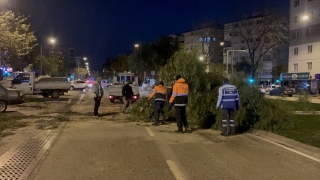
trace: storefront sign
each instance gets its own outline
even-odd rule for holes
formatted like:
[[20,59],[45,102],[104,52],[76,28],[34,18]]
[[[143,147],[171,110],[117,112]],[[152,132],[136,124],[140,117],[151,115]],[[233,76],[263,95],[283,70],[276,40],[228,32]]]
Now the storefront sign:
[[310,73],[308,72],[304,73],[283,73],[280,75],[280,79],[283,81],[288,80],[309,80],[310,76]]
[[320,74],[315,74],[315,78],[316,80],[320,80]]

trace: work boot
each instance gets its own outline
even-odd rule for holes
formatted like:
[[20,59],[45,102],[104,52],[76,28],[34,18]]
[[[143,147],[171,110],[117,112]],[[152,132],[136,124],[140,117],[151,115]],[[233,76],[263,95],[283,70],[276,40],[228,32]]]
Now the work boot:
[[228,134],[222,133],[219,134],[222,136],[228,136]]
[[235,127],[234,126],[230,126],[230,135],[236,135],[235,131]]
[[175,130],[177,131],[173,131],[176,133],[184,133],[183,130]]

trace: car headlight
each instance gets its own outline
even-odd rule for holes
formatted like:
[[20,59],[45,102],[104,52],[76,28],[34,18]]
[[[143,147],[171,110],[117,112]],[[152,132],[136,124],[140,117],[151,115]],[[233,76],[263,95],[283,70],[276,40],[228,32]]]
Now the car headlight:
[[90,84],[87,86],[92,87],[92,84]]

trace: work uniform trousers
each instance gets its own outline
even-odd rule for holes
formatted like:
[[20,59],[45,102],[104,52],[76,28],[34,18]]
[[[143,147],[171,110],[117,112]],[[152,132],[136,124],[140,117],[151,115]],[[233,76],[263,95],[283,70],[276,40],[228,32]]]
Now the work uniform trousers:
[[[228,135],[228,133],[234,134],[235,132],[234,118],[235,114],[235,109],[222,109],[222,132],[224,135]],[[228,126],[227,128],[228,123],[229,122],[230,127],[229,129],[229,133],[228,130]]]
[[122,112],[124,113],[128,113],[130,110],[131,99],[129,98],[123,97],[123,99],[122,99],[124,104],[123,104],[122,108]]
[[166,120],[164,111],[163,110],[165,103],[165,101],[156,101],[155,104],[154,109],[155,107],[154,111],[155,115],[155,124],[159,124],[159,116],[161,112],[163,117],[163,122],[161,123],[165,123]]
[[98,110],[100,105],[101,99],[101,97],[94,97],[95,104],[94,107],[94,116],[98,116]]
[[178,132],[179,131],[183,132],[183,126],[184,126],[186,130],[188,127],[188,125],[186,117],[186,106],[175,106],[175,114],[178,128]]

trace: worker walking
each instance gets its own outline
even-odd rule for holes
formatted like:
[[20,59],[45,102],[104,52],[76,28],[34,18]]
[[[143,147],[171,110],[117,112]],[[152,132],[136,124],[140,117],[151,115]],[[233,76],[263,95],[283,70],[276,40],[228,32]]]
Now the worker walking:
[[94,98],[95,103],[94,108],[94,117],[98,117],[98,111],[100,104],[102,98],[104,94],[104,91],[101,85],[102,78],[97,76],[96,81],[92,88],[92,95]]
[[134,94],[131,85],[132,87],[132,83],[133,82],[129,81],[124,86],[122,90],[122,94],[123,98],[122,98],[124,105],[123,103],[122,112],[124,113],[128,113],[130,109],[131,100]]
[[[222,110],[222,124],[221,135],[224,136],[228,136],[229,134],[234,135],[235,133],[235,127],[234,122],[235,110],[238,110],[240,102],[239,97],[239,95],[236,87],[230,84],[228,79],[226,78],[223,85],[219,88],[219,94],[217,103],[216,107],[218,110],[219,106]],[[228,128],[227,126],[229,120],[230,129],[229,127],[229,131],[228,133]]]
[[183,133],[183,125],[187,131],[188,125],[186,117],[186,108],[188,101],[188,85],[185,80],[180,76],[182,75],[177,75],[175,78],[176,81],[174,85],[173,86],[172,94],[170,99],[169,102],[169,109],[174,103],[175,109],[175,115],[177,123],[178,129],[176,132],[181,133]]
[[155,119],[155,123],[151,125],[159,126],[159,114],[162,113],[163,119],[162,124],[165,124],[165,120],[166,120],[164,111],[163,110],[165,103],[165,102],[167,98],[167,91],[165,87],[164,86],[163,88],[164,84],[163,82],[159,82],[159,85],[155,86],[153,91],[150,95],[148,99],[149,101],[154,95],[155,97],[155,104],[154,109]]

